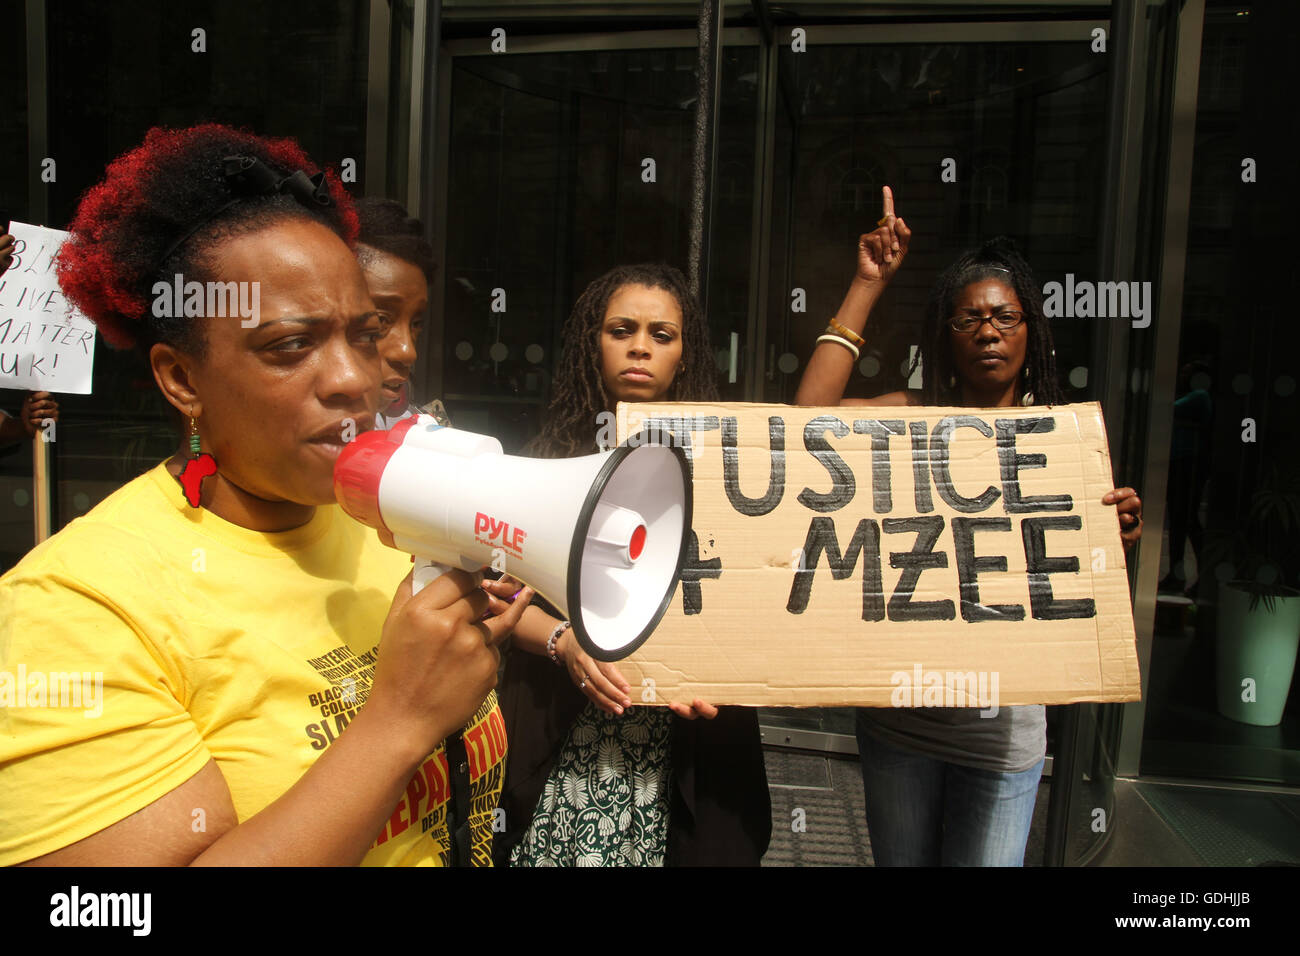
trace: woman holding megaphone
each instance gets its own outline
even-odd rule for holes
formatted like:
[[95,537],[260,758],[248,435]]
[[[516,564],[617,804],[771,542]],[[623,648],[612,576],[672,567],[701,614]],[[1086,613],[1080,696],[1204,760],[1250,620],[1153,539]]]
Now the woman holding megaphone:
[[[662,865],[721,864],[758,865],[770,837],[770,807],[756,716],[752,709],[714,707],[702,700],[660,707],[640,706],[640,689],[631,687],[614,664],[596,661],[585,653],[553,608],[529,607],[516,627],[500,690],[511,748],[502,799],[506,828],[494,843],[498,861],[518,865]],[[594,453],[602,417],[620,402],[717,400],[717,389],[706,321],[679,270],[665,264],[619,266],[591,283],[578,300],[564,330],[563,359],[556,371],[554,394],[541,432],[529,450],[540,457],[568,457]],[[504,580],[484,586],[494,593],[493,609],[503,614],[518,583]]]
[[[494,694],[500,642],[524,607],[489,618],[479,576],[452,571],[412,597],[408,559],[334,506],[333,463],[353,435],[370,427],[381,400],[380,321],[352,251],[357,218],[337,177],[318,172],[297,145],[211,124],[184,130],[154,129],[83,196],[58,262],[62,288],[113,346],[140,348],[164,397],[187,425],[182,449],[29,553],[0,583],[0,686],[9,690],[0,742],[0,864],[243,865],[447,864],[457,857],[451,833],[468,815],[466,858],[490,863],[491,813],[506,757]],[[467,806],[448,820],[460,762],[477,760]],[[258,306],[252,316],[212,309],[214,285]],[[458,730],[468,725],[491,744],[448,760]],[[173,288],[197,289],[197,301],[169,301]]]
[[[862,346],[867,345],[869,314],[907,254],[912,232],[894,212],[892,191],[884,186],[884,215],[876,230],[859,238],[857,271],[843,304],[813,353],[794,398],[797,405],[909,405],[995,407],[1062,404],[1066,399],[1057,381],[1051,330],[1032,271],[1009,239],[995,239],[963,254],[942,273],[931,292],[913,372],[919,366],[923,380],[920,392],[896,391],[869,399],[841,399]],[[977,708],[862,708],[856,720],[869,832],[875,862],[880,865],[1022,865],[1046,748],[1046,722],[1044,706],[1002,707],[995,717],[982,717]],[[1131,548],[1141,535],[1141,503],[1133,488],[1108,491],[1102,502],[1117,505],[1124,548]]]

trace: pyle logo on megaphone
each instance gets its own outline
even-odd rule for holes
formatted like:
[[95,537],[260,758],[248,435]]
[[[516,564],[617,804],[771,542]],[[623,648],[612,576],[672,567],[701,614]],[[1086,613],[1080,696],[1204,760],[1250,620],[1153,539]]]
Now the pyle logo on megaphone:
[[[514,552],[517,557],[523,557],[523,542],[527,534],[523,529],[516,527],[512,530],[510,524],[478,511],[475,516],[474,529],[477,541],[489,547],[501,547]],[[482,537],[481,532],[487,532],[487,537]],[[498,536],[500,540],[494,541]]]
[[417,591],[451,566],[473,570],[511,555],[510,573],[544,596],[570,620],[576,638],[587,653],[603,662],[623,659],[650,636],[673,597],[687,550],[692,516],[691,484],[686,456],[681,448],[655,441],[657,434],[640,435],[614,450],[572,459],[537,459],[505,455],[496,439],[439,425],[425,415],[400,422],[391,432],[366,432],[344,447],[335,465],[335,494],[346,513],[377,529],[384,543],[415,555],[414,587]]

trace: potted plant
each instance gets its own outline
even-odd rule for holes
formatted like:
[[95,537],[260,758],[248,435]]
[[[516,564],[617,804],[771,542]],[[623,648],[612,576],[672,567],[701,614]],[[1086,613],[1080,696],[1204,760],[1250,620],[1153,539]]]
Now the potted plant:
[[1300,570],[1300,476],[1271,467],[1253,496],[1245,520],[1234,533],[1217,536],[1209,555],[1218,567],[1227,560],[1229,573],[1223,575],[1219,583],[1216,654],[1217,710],[1225,717],[1256,726],[1277,726],[1281,721],[1295,668],[1300,635],[1300,590],[1295,586]]

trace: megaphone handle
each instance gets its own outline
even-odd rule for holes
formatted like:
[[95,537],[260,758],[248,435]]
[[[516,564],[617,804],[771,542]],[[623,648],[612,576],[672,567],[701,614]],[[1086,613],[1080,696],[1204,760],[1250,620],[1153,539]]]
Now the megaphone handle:
[[450,570],[450,566],[416,556],[414,560],[414,568],[412,578],[412,595],[417,594],[426,586]]

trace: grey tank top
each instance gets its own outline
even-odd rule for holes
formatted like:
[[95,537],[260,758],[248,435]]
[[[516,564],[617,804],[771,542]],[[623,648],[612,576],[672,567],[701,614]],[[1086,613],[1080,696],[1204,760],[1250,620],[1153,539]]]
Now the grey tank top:
[[979,708],[861,708],[857,710],[859,728],[888,745],[965,766],[1001,772],[1020,772],[1032,768],[1046,754],[1046,718],[1044,705],[1002,707],[995,717],[981,717]]

